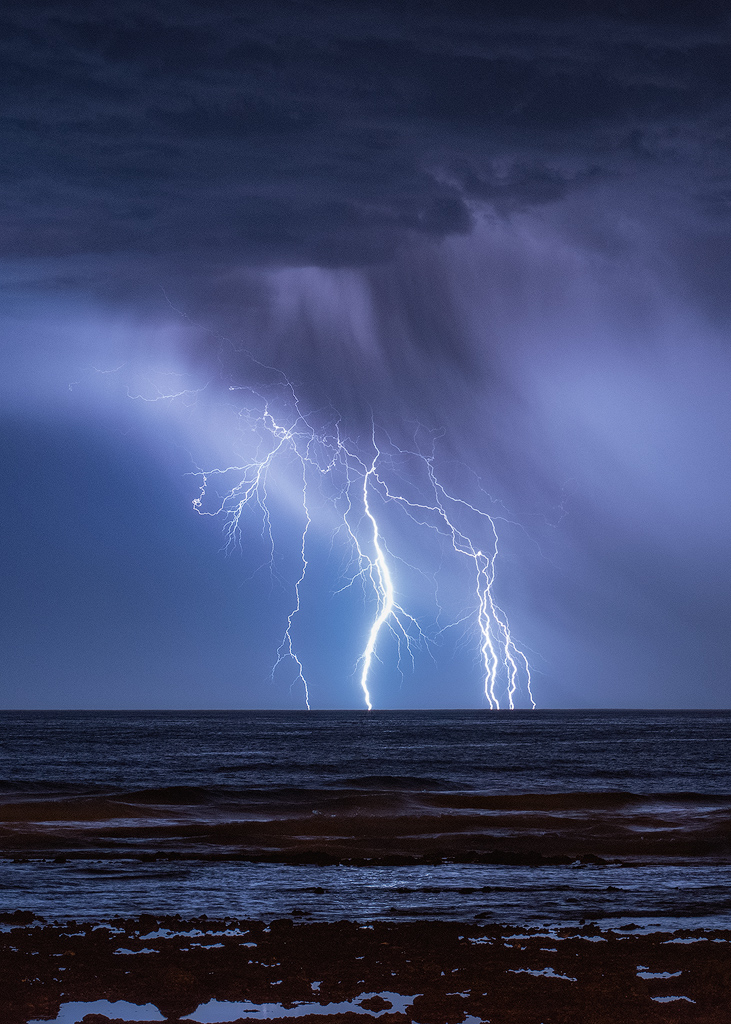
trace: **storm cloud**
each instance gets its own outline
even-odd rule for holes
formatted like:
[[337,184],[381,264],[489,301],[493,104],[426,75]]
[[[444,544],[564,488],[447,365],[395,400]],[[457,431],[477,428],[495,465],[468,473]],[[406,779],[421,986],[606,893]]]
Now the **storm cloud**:
[[727,21],[694,6],[693,16],[663,4],[660,18],[638,4],[632,17],[588,16],[579,8],[552,4],[551,15],[497,13],[486,19],[481,5],[349,5],[277,4],[120,3],[112,10],[74,2],[10,7],[2,22],[4,249],[7,256],[126,255],[180,266],[192,259],[196,272],[249,264],[355,266],[377,262],[416,242],[468,231],[482,203],[502,214],[552,204],[608,178],[661,177],[668,191],[694,192],[699,217],[725,206],[730,184],[724,159],[728,142]]
[[[29,596],[43,576],[44,554],[30,539],[41,534],[47,464],[68,464],[70,446],[111,465],[104,502],[134,475],[114,436],[128,436],[165,508],[178,501],[169,543],[190,549],[184,456],[197,444],[224,458],[227,443],[218,418],[234,387],[290,378],[306,407],[336,409],[349,436],[367,436],[374,419],[400,443],[422,430],[439,437],[445,468],[485,487],[504,511],[502,598],[534,656],[542,705],[727,705],[731,538],[728,530],[731,222],[731,93],[728,82],[731,22],[718,4],[496,4],[276,3],[124,2],[114,6],[58,1],[10,5],[0,17],[0,314],[5,342],[0,387],[7,441],[6,505],[16,511],[6,544],[13,553],[13,587]],[[57,691],[28,660],[89,644],[87,680],[66,691],[71,702],[93,702],[93,673],[109,671],[100,645],[81,640],[89,603],[80,589],[75,617],[58,615],[53,642],[32,623],[32,599],[9,608],[10,632],[32,634],[28,657],[16,650],[12,704],[30,675],[33,702],[54,701]],[[235,698],[233,662],[252,658],[262,679],[264,658],[242,653],[229,603],[225,628],[209,653],[220,706]],[[179,699],[159,648],[147,633],[131,675],[161,678],[161,704]],[[183,583],[164,588],[165,558],[156,547],[156,596],[174,647]],[[465,686],[433,678],[423,693],[401,690],[393,702],[470,702]],[[62,504],[56,541],[88,550],[110,538],[64,514]],[[146,401],[166,388],[196,394],[167,420]],[[137,586],[130,544],[121,544],[119,604]],[[68,468],[88,509],[99,499],[72,457]],[[149,549],[150,526],[135,520],[117,526]],[[250,682],[243,702],[287,702]],[[332,678],[323,684],[323,704],[342,700]],[[220,571],[228,589],[236,576],[230,559]],[[200,613],[201,636],[212,637],[210,615]],[[62,603],[62,584],[55,582],[48,607]],[[204,529],[200,549],[217,564]]]

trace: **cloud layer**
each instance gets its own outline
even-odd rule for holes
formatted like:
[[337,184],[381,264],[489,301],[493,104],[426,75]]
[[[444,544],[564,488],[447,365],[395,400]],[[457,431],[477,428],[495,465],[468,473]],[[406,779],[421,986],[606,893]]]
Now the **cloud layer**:
[[694,6],[691,22],[679,7],[637,5],[632,16],[587,15],[579,5],[552,5],[549,15],[527,6],[522,14],[485,16],[483,5],[452,5],[320,4],[143,3],[122,1],[112,11],[77,2],[11,6],[2,23],[4,197],[2,220],[5,253],[12,256],[126,256],[203,272],[243,264],[358,266],[387,258],[415,241],[469,231],[477,207],[486,205],[502,214],[557,202],[608,178],[661,175],[669,192],[692,191],[700,214],[726,209],[729,23]]
[[[731,259],[731,93],[728,82],[731,24],[716,4],[552,5],[478,4],[151,2],[122,0],[111,10],[90,2],[14,4],[0,16],[0,278],[4,347],[0,388],[12,452],[7,503],[23,491],[23,438],[32,435],[33,467],[24,488],[37,496],[9,533],[18,588],[41,578],[45,555],[28,541],[42,531],[43,488],[57,462],[83,478],[68,449],[72,435],[96,465],[105,460],[91,437],[102,436],[118,477],[105,483],[104,494],[122,494],[134,475],[109,436],[133,437],[164,504],[182,495],[183,449],[225,459],[232,442],[224,428],[240,385],[274,386],[285,372],[308,409],[338,409],[347,434],[367,441],[373,418],[397,441],[412,439],[418,424],[439,434],[443,472],[485,486],[511,513],[504,527],[505,597],[538,659],[542,703],[719,704],[727,702],[725,625],[731,607],[726,393],[731,376],[728,336]],[[86,550],[100,541],[88,518],[65,518],[61,505],[57,537]],[[148,552],[151,526],[135,518],[111,531],[134,539],[119,545],[120,565],[129,566],[135,536]],[[233,678],[228,649],[243,657],[231,615],[214,657],[222,678]],[[7,612],[13,637],[30,629],[41,652],[30,598]],[[84,587],[72,625],[60,614],[56,633],[83,650]],[[158,396],[165,383],[187,393],[169,415],[130,395]],[[173,516],[171,565],[191,544],[189,527]],[[170,623],[183,618],[179,597],[161,587],[159,601]],[[333,669],[322,702],[339,701]],[[216,700],[225,706],[234,686],[226,682]],[[61,583],[48,606],[64,604]],[[174,702],[171,672],[162,696]],[[241,613],[258,622],[255,601]],[[104,661],[93,643],[90,665]],[[141,584],[130,569],[129,592]],[[84,502],[96,501],[89,481]]]

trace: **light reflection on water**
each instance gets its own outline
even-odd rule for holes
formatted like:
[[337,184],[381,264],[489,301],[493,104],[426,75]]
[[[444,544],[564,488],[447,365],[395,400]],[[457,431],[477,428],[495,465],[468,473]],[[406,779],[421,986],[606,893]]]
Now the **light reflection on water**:
[[[250,1001],[225,1001],[213,999],[200,1005],[193,1013],[180,1019],[194,1021],[198,1024],[222,1024],[242,1018],[263,1020],[314,1015],[329,1017],[334,1014],[355,1013],[376,1019],[384,1013],[404,1013],[411,1005],[415,996],[386,991],[377,993],[367,992],[361,993],[356,1000],[325,1004],[310,1002],[287,1007],[278,1003],[257,1004]],[[90,1002],[69,1002],[62,1005],[58,1015],[51,1021],[32,1020],[27,1024],[74,1024],[88,1014],[98,1014],[126,1022],[145,1021],[165,1021],[158,1009],[151,1003],[140,1005],[124,1001],[97,1000]],[[391,1006],[376,1010],[362,1006],[363,1000],[376,997],[388,1002]]]
[[429,918],[512,924],[573,923],[583,919],[608,923],[662,921],[665,927],[731,928],[731,867],[721,864],[679,864],[532,866],[446,864],[438,866],[326,866],[187,861],[145,863],[122,861],[91,862],[70,860],[62,864],[32,860],[25,863],[1,863],[3,883],[0,911],[29,910],[44,917],[94,920],[143,913],[270,919],[288,917],[304,920],[403,920]]
[[[127,1022],[144,1021],[157,1021],[164,1022],[164,1018],[153,1004],[140,1005],[125,1001],[96,1000],[89,1002],[69,1002],[62,1005],[58,1014],[50,1024],[75,1024],[88,1014],[99,1014]],[[30,1020],[27,1024],[49,1024],[48,1018],[40,1020]]]

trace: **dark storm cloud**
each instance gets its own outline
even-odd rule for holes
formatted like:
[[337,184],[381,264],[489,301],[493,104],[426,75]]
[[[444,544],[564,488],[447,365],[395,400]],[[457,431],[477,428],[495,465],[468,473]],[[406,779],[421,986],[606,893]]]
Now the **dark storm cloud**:
[[2,62],[2,237],[6,257],[105,255],[124,260],[143,259],[158,267],[196,265],[195,277],[229,264],[360,265],[382,260],[415,241],[470,231],[476,208],[485,203],[503,213],[556,202],[608,175],[626,176],[681,159],[681,187],[697,193],[698,211],[725,209],[731,183],[718,159],[728,148],[727,21],[696,5],[690,25],[682,7],[642,5],[619,17],[577,5],[525,6],[497,5],[487,18],[483,5],[265,4],[121,2],[113,7],[60,2],[9,6],[0,27]]
[[[728,535],[728,408],[731,247],[731,24],[724,5],[707,3],[529,3],[225,2],[121,0],[114,5],[55,1],[6,5],[0,15],[0,256],[3,342],[0,399],[24,421],[8,428],[15,475],[2,474],[13,509],[23,488],[36,497],[12,520],[17,554],[8,602],[23,590],[34,637],[37,596],[26,580],[41,588],[47,554],[28,539],[47,535],[46,483],[71,478],[76,508],[97,511],[75,523],[63,501],[57,530],[59,586],[50,605],[63,609],[68,550],[91,552],[79,565],[73,648],[85,653],[84,618],[95,621],[94,550],[105,566],[118,536],[121,568],[140,551],[158,550],[133,511],[149,487],[169,511],[171,554],[155,562],[156,599],[168,625],[158,650],[175,647],[175,616],[186,600],[161,583],[194,545],[183,452],[202,449],[206,466],[236,450],[227,415],[244,396],[228,388],[292,378],[305,409],[338,409],[346,435],[369,445],[372,417],[397,440],[414,438],[417,420],[440,435],[440,469],[482,500],[482,485],[516,512],[517,526],[501,519],[501,598],[548,680],[538,683],[541,704],[725,704],[731,546]],[[104,511],[86,466],[110,466]],[[178,404],[130,402],[128,394],[155,396],[190,387]],[[219,651],[240,650],[239,618],[232,615]],[[168,482],[173,479],[184,494],[185,514],[171,515]],[[119,453],[136,429],[140,452],[132,468]],[[21,629],[8,618],[23,683]],[[705,679],[697,694],[686,689],[694,665]],[[140,679],[152,648],[149,636],[139,650]],[[44,428],[30,439],[25,421],[36,416]],[[161,703],[177,701],[171,672]],[[77,434],[58,427],[64,419],[84,421]],[[333,675],[329,702],[341,700]]]
[[[711,5],[696,7],[691,19],[684,4],[615,6],[496,4],[487,16],[482,4],[281,3],[277,4],[123,2],[113,7],[61,1],[10,7],[2,24],[0,155],[2,252],[15,271],[14,286],[67,293],[73,286],[152,319],[170,315],[162,294],[212,334],[202,336],[198,354],[204,357],[224,334],[295,375],[318,401],[325,394],[346,410],[352,399],[367,409],[380,386],[403,401],[432,406],[435,369],[444,365],[507,396],[513,385],[500,369],[513,312],[486,308],[479,353],[465,323],[465,295],[456,294],[451,252],[440,253],[433,243],[470,236],[486,216],[505,219],[535,212],[554,217],[579,248],[622,255],[621,218],[640,219],[663,250],[662,256],[707,309],[727,310],[729,159],[728,21]],[[303,300],[284,317],[271,296],[283,286],[261,276],[261,267],[361,268],[363,279],[325,281],[287,280]],[[521,276],[521,259],[497,246],[488,264],[489,286],[516,294],[516,280],[500,268],[504,260]],[[544,260],[528,302],[551,283]],[[250,369],[228,353],[234,376]],[[352,310],[352,292],[358,292],[363,323]],[[709,260],[708,234],[716,238],[717,255]]]

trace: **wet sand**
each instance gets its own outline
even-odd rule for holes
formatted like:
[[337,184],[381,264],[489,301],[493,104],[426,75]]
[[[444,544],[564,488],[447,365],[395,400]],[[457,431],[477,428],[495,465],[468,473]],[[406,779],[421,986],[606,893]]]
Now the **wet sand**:
[[[731,931],[686,931],[639,934],[629,929],[605,932],[590,924],[580,928],[520,929],[499,925],[479,926],[443,921],[412,923],[295,923],[287,918],[270,922],[143,915],[133,919],[116,918],[105,923],[48,923],[21,913],[0,917],[0,1018],[8,1024],[22,1024],[31,1019],[54,1020],[62,1003],[124,1000],[141,1005],[153,1004],[168,1021],[195,1017],[197,1009],[210,1000],[290,1008],[300,1003],[310,1012],[298,1018],[303,1024],[378,1020],[386,1024],[476,1024],[640,1024],[656,1022],[719,1024],[731,1020]],[[230,1020],[281,1019],[274,1015],[236,1013]],[[79,1017],[87,1024],[100,1024],[114,1018],[96,1014]],[[350,1003],[353,1010],[327,1012],[328,1005]],[[396,1007],[395,993],[409,998]]]

